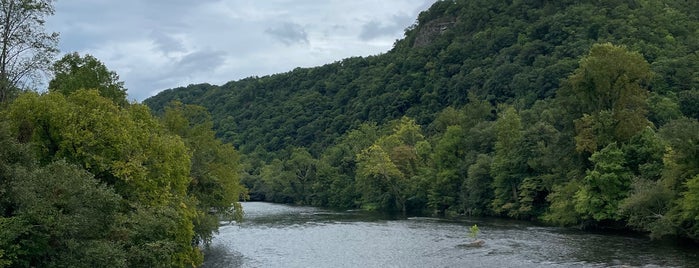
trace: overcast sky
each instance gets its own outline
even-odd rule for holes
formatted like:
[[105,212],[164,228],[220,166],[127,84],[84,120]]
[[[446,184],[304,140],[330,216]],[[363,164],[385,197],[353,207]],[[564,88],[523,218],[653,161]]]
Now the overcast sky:
[[414,23],[420,11],[426,10],[436,0],[196,0],[59,0],[55,2],[56,14],[47,20],[47,30],[60,33],[60,49],[62,53],[76,52],[93,55],[118,74],[128,89],[129,99],[140,101],[164,89],[204,82],[218,85],[250,76],[260,76],[289,71],[297,67],[312,67],[334,62],[348,57],[374,55],[389,51],[395,40],[403,37],[404,29]]

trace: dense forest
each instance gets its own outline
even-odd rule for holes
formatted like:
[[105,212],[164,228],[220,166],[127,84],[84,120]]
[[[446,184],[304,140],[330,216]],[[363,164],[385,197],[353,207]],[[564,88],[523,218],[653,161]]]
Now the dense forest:
[[[232,145],[223,143],[215,137],[212,118],[203,107],[173,102],[166,107],[159,117],[155,117],[146,105],[127,102],[126,91],[118,75],[92,56],[69,53],[54,62],[58,34],[44,32],[45,17],[53,14],[52,0],[3,0],[0,4],[0,124],[0,267],[197,267],[203,262],[202,246],[209,242],[218,229],[220,220],[241,220],[242,209],[238,201],[245,198],[246,190],[240,183],[240,157]],[[26,87],[46,70],[53,74],[46,91],[40,93]]]
[[699,2],[679,0],[550,1],[534,0],[491,1],[481,0],[441,0],[422,13],[389,52],[380,55],[350,58],[315,68],[298,68],[286,73],[244,79],[219,86],[202,84],[167,90],[143,102],[160,115],[174,102],[205,107],[210,113],[217,136],[242,151],[242,179],[253,199],[320,206],[457,215],[489,215],[541,221],[551,224],[589,228],[625,228],[645,232],[656,238],[666,236],[699,239]]

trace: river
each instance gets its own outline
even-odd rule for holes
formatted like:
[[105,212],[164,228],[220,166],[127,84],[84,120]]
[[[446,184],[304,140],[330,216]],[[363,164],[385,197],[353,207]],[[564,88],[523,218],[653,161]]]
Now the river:
[[[665,242],[651,241],[644,237],[588,233],[569,228],[547,227],[538,226],[528,222],[488,218],[471,218],[459,220],[419,217],[402,218],[360,211],[335,211],[316,208],[253,202],[244,203],[245,219],[242,223],[224,224],[214,238],[209,248],[205,250],[206,258],[204,267],[449,267],[699,267],[699,249]],[[479,238],[487,241],[484,246],[476,248],[463,246],[469,241],[468,227],[478,224],[480,231]]]

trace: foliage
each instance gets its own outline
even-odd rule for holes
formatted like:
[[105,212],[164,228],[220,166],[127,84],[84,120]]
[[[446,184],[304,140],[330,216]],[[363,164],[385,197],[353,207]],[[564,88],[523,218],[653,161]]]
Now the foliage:
[[475,240],[476,240],[478,235],[480,231],[477,225],[475,224],[469,228],[469,237]]
[[163,122],[168,129],[182,138],[191,156],[191,167],[190,171],[191,181],[188,187],[188,195],[196,199],[198,211],[195,221],[196,243],[209,242],[214,232],[218,231],[218,223],[221,219],[242,221],[242,210],[238,201],[245,198],[246,191],[239,182],[240,171],[238,154],[230,144],[225,144],[215,138],[215,134],[212,129],[213,124],[208,113],[202,107],[174,102],[168,106],[163,117]]
[[11,99],[18,89],[25,89],[28,83],[39,81],[41,72],[48,69],[54,56],[57,51],[58,33],[48,33],[44,32],[45,17],[54,15],[53,0],[1,0],[0,5],[0,40],[0,105]]
[[63,265],[77,267],[111,266],[126,267],[126,254],[120,246],[121,241],[112,237],[112,233],[118,228],[118,208],[121,198],[111,187],[101,184],[87,172],[75,166],[59,161],[38,169],[30,170],[18,168],[13,175],[14,180],[9,191],[14,205],[12,216],[2,219],[2,244],[8,258],[13,261],[12,266],[43,266],[50,267]]
[[239,183],[238,155],[232,147],[215,139],[207,113],[201,107],[172,105],[162,122],[151,115],[147,107],[137,104],[122,107],[94,90],[75,90],[68,97],[56,91],[43,94],[27,93],[20,95],[3,113],[3,124],[10,127],[2,143],[8,145],[7,160],[12,162],[0,165],[3,179],[2,208],[2,241],[3,262],[19,266],[49,266],[64,265],[82,267],[106,266],[129,267],[137,266],[158,267],[175,267],[196,266],[203,261],[198,245],[208,242],[218,227],[219,215],[240,220],[242,211],[238,202],[245,192]]
[[100,95],[111,100],[118,105],[123,106],[127,104],[126,95],[126,90],[123,86],[123,82],[118,81],[119,77],[116,73],[107,69],[105,65],[91,55],[86,55],[82,58],[77,52],[67,54],[62,58],[54,63],[52,69],[54,73],[54,77],[49,83],[49,91],[59,92],[67,96],[77,90],[84,89],[94,89],[98,91]]
[[583,219],[591,218],[597,221],[610,220],[616,220],[620,219],[618,213],[618,203],[626,197],[631,180],[631,174],[625,166],[624,156],[622,152],[614,142],[608,146],[592,155],[590,159],[594,164],[593,170],[588,170],[581,187],[576,193],[574,197],[575,201],[575,211],[583,215]]

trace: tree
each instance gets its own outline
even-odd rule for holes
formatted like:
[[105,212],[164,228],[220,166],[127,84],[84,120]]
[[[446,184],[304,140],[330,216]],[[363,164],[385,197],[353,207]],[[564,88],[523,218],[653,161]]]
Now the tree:
[[[219,219],[235,220],[242,221],[242,208],[239,203],[240,199],[245,197],[247,191],[240,183],[240,175],[239,155],[231,144],[226,144],[216,139],[210,114],[203,107],[194,105],[185,105],[179,102],[172,102],[166,109],[163,119],[164,124],[169,130],[183,139],[191,157],[191,169],[190,173],[191,181],[188,187],[188,195],[196,198],[198,210],[205,213],[199,213],[195,222],[196,243],[208,243],[218,229]],[[208,213],[213,210],[217,213]]]
[[[397,208],[405,211],[405,200],[402,196],[405,187],[404,183],[404,175],[391,160],[387,152],[381,146],[374,144],[357,155],[358,164],[357,173],[357,189],[361,192],[365,207],[369,209],[376,208],[384,209]],[[389,201],[395,201],[394,205]]]
[[629,51],[624,47],[606,43],[593,45],[589,54],[581,60],[579,68],[570,76],[560,91],[558,96],[575,121],[576,130],[578,134],[576,141],[578,151],[586,151],[591,153],[606,146],[612,142],[625,142],[650,124],[646,117],[648,92],[646,88],[653,74],[648,63],[639,53]]
[[44,18],[54,14],[53,0],[0,0],[0,104],[10,99],[15,90],[25,88],[25,84],[29,80],[37,77],[40,71],[47,70],[57,50],[58,33],[44,33]]
[[446,131],[440,139],[436,143],[433,157],[437,171],[436,177],[431,182],[428,196],[428,200],[430,207],[442,213],[448,208],[456,204],[459,196],[459,189],[463,182],[466,175],[466,165],[465,161],[466,145],[465,146],[466,138],[463,129],[457,125],[446,127]]
[[623,152],[614,142],[600,151],[593,154],[590,159],[594,164],[594,169],[588,171],[579,190],[575,193],[575,210],[586,219],[593,219],[597,221],[610,220],[614,221],[622,219],[618,209],[619,203],[627,196],[631,183],[631,173],[625,166],[625,160]]
[[22,94],[10,105],[7,112],[15,137],[26,143],[31,143],[41,163],[50,163],[63,159],[88,171],[99,181],[111,187],[124,200],[118,205],[123,217],[118,217],[120,227],[115,235],[123,237],[122,247],[126,250],[127,266],[182,266],[201,263],[201,253],[196,245],[194,223],[199,213],[209,212],[197,210],[197,200],[188,194],[188,187],[191,182],[191,157],[185,143],[180,137],[170,133],[150,112],[147,107],[136,104],[121,108],[110,100],[99,95],[96,90],[79,90],[68,96],[52,92],[40,95],[33,92]]
[[476,162],[468,167],[468,175],[461,188],[461,193],[464,210],[468,215],[477,216],[483,215],[492,210],[489,205],[491,204],[493,197],[493,193],[492,188],[493,180],[490,174],[490,170],[492,163],[492,158],[486,154],[480,154],[477,158]]
[[522,125],[520,116],[516,110],[512,107],[505,107],[499,118],[495,123],[497,140],[495,144],[495,153],[493,158],[490,172],[493,178],[493,182],[494,198],[492,204],[493,211],[499,214],[515,213],[518,208],[519,200],[518,187],[524,177],[523,173],[526,168],[526,163],[519,149],[522,141]]
[[128,103],[126,99],[126,90],[123,82],[119,81],[119,76],[114,72],[108,70],[106,66],[93,56],[89,55],[82,57],[76,52],[66,55],[62,58],[54,63],[52,69],[55,76],[49,83],[49,91],[59,92],[67,96],[76,91],[82,89],[94,89],[98,91],[100,95],[111,100],[120,106],[124,106]]
[[665,235],[672,234],[676,231],[674,225],[668,213],[671,207],[673,193],[659,181],[654,181],[641,178],[637,178],[631,185],[631,190],[628,197],[619,204],[620,213],[627,218],[628,225],[635,229],[642,231],[650,232],[651,238],[659,238]]
[[62,161],[58,161],[41,168],[29,166],[18,166],[12,176],[12,182],[9,194],[13,201],[13,212],[5,218],[0,217],[0,251],[5,251],[6,256],[0,258],[9,258],[13,267],[55,267],[60,266],[83,267],[126,267],[126,251],[120,246],[124,241],[114,235],[119,227],[119,218],[123,215],[119,211],[121,197],[115,193],[114,189],[97,181],[91,174],[80,168]]

